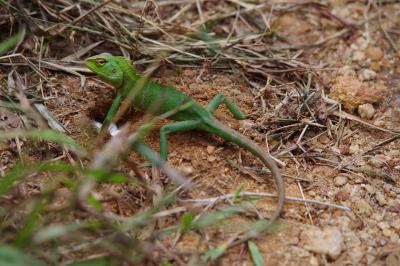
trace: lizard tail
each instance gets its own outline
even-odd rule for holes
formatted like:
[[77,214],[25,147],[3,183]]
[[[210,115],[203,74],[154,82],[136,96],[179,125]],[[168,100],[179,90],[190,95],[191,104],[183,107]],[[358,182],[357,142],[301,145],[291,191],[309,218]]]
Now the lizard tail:
[[205,130],[219,136],[225,140],[236,144],[242,148],[247,150],[251,152],[254,156],[258,157],[263,163],[271,172],[273,176],[277,188],[278,202],[277,207],[270,219],[271,223],[278,219],[283,209],[285,200],[285,191],[284,182],[280,171],[276,163],[269,154],[262,150],[259,146],[249,139],[243,135],[236,131],[226,126],[215,119],[207,119],[205,122],[206,126]]

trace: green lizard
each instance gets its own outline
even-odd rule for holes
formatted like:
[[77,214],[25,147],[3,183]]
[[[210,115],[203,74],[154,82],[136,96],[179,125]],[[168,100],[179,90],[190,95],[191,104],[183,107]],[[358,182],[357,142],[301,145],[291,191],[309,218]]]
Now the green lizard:
[[[166,160],[167,156],[167,135],[174,132],[194,130],[200,130],[212,133],[249,151],[263,162],[265,166],[269,168],[274,178],[277,187],[278,197],[278,205],[270,220],[272,222],[278,219],[283,209],[285,198],[285,192],[284,183],[280,171],[275,162],[270,155],[265,152],[257,145],[239,133],[219,122],[212,114],[221,103],[225,104],[236,119],[245,119],[245,115],[240,111],[238,107],[227,99],[223,94],[219,94],[212,99],[208,106],[204,108],[195,100],[174,88],[150,81],[146,81],[143,86],[139,87],[134,93],[132,101],[132,105],[144,111],[151,111],[156,115],[162,114],[178,108],[183,105],[188,106],[174,113],[169,118],[178,122],[163,126],[160,130],[160,154],[162,159]],[[84,63],[90,70],[98,75],[107,82],[116,88],[117,95],[105,119],[103,125],[108,125],[122,101],[132,90],[140,78],[131,64],[124,57],[116,56],[107,53],[103,53],[87,58]],[[154,106],[159,106],[154,112]]]

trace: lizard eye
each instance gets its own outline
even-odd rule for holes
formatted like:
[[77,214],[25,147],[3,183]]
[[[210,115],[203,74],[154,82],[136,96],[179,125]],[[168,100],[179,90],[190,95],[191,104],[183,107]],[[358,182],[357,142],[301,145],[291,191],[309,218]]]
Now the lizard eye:
[[103,58],[98,58],[100,59],[96,59],[96,63],[98,63],[100,65],[104,65],[105,62],[106,64],[106,60]]

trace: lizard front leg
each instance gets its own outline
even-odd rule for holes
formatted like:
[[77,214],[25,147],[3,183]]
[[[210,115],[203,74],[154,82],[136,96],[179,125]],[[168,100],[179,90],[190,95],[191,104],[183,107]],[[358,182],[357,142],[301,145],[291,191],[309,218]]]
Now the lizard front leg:
[[107,114],[104,120],[100,131],[102,132],[104,129],[108,128],[111,122],[119,107],[122,100],[122,95],[119,93],[118,93],[111,106],[107,113]]
[[236,119],[241,120],[247,119],[246,118],[246,117],[235,104],[228,100],[222,93],[218,94],[211,100],[206,109],[208,111],[211,113],[213,113],[218,107],[221,103],[225,104],[226,106]]
[[197,120],[189,120],[185,121],[182,121],[166,125],[160,128],[160,155],[162,159],[166,160],[167,158],[167,135],[170,133],[193,130],[197,128],[201,123],[201,121]]

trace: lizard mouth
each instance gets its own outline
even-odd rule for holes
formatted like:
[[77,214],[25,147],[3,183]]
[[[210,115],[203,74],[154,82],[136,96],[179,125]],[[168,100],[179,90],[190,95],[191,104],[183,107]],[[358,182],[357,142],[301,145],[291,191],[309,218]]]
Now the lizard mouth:
[[95,67],[94,63],[95,64],[92,60],[88,59],[84,61],[85,66],[90,70],[93,72],[95,72]]

